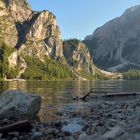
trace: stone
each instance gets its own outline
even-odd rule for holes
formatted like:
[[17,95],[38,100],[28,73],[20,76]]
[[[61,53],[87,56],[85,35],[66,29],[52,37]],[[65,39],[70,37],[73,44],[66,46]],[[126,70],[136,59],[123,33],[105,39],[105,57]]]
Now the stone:
[[63,132],[67,132],[74,133],[82,131],[83,126],[80,124],[78,119],[76,118],[77,119],[70,120],[67,125],[63,125],[62,130]]
[[76,139],[72,136],[68,137],[65,137],[65,140],[74,140]]
[[134,136],[135,140],[139,140],[140,138],[140,134],[135,134]]
[[0,133],[0,138],[2,138],[2,133]]
[[128,132],[133,133],[140,133],[140,125],[139,124],[137,125],[130,126],[132,127],[128,129]]
[[97,135],[87,135],[84,131],[78,138],[78,140],[106,140],[108,139],[101,137],[103,136]]
[[120,126],[116,126],[114,127],[109,131],[107,131],[104,135],[103,133],[103,138],[105,138],[112,139],[121,135],[125,132],[124,131]]
[[54,128],[49,128],[49,129],[45,131],[45,135],[49,135],[50,134],[54,135],[59,134],[59,130]]
[[19,140],[17,139],[19,138],[16,137],[12,138],[12,140]]
[[19,132],[10,132],[9,131],[8,136],[14,137],[18,137],[19,136]]
[[36,139],[42,137],[43,136],[43,132],[41,131],[36,131],[32,133],[32,137]]
[[14,90],[7,90],[2,93],[0,97],[0,118],[17,119],[33,118],[36,117],[36,116],[40,109],[41,103],[41,97],[34,94],[31,94],[20,91]]

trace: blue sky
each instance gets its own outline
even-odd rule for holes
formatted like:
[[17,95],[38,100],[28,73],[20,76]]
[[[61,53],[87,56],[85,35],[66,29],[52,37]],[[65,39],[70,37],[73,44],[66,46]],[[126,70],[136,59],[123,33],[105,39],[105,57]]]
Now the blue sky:
[[85,36],[90,34],[98,27],[110,20],[121,15],[126,9],[132,6],[138,5],[140,4],[140,0],[27,0],[28,2],[31,6],[33,10],[44,10],[46,9],[52,12],[57,18],[57,23],[60,28],[61,32],[62,39],[76,38],[80,39],[84,39]]

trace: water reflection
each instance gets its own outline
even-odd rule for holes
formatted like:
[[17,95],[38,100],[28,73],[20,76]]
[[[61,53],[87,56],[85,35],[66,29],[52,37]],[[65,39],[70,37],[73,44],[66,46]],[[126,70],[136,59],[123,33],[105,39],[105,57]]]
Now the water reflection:
[[67,103],[71,103],[72,101],[72,97],[75,96],[81,96],[92,88],[94,88],[95,91],[102,92],[110,92],[114,93],[127,92],[139,92],[140,90],[140,81],[128,81],[124,80],[112,81],[106,81],[102,80],[104,81],[46,81],[18,81],[4,82],[0,82],[0,92],[1,92],[8,89],[16,89],[21,90],[27,92],[32,92],[32,93],[40,95],[42,98],[42,105],[40,113],[40,118],[43,120],[55,119],[55,117],[54,113],[65,104]]

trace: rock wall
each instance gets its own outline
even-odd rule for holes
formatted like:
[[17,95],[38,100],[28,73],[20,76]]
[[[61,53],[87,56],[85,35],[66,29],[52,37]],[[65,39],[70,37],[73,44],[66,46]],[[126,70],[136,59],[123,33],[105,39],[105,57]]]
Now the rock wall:
[[93,63],[91,59],[91,57],[88,49],[85,44],[78,40],[74,39],[72,40],[70,40],[64,41],[63,45],[64,55],[68,64],[72,67],[77,71],[83,71],[89,74],[92,74],[93,72]]

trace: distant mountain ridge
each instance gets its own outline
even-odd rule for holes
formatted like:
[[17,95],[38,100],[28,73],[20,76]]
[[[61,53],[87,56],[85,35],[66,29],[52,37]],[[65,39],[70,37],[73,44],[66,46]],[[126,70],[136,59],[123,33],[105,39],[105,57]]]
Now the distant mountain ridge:
[[104,69],[112,71],[124,71],[130,69],[139,69],[140,67],[140,23],[140,5],[139,5],[127,9],[121,16],[110,21],[95,30],[92,35],[86,36],[83,42],[86,44],[89,49],[91,54],[92,54],[94,62],[98,66]]

